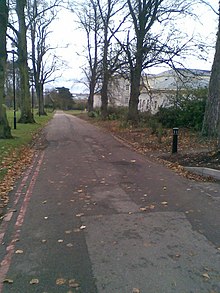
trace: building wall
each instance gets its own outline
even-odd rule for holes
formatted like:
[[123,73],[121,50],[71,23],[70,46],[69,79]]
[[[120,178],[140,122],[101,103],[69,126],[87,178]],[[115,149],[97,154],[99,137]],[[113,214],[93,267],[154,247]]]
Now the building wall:
[[[168,107],[171,105],[170,100],[171,97],[175,97],[178,91],[184,91],[187,89],[192,89],[203,88],[208,87],[210,76],[210,71],[202,70],[191,70],[181,69],[178,73],[173,70],[169,70],[156,75],[143,76],[143,81],[141,87],[141,93],[139,99],[138,109],[142,112],[149,111],[154,114],[158,111],[159,107]],[[130,86],[129,81],[121,77],[116,77],[109,83],[109,106],[122,106],[127,107],[129,104],[130,90]],[[97,94],[94,98],[94,107],[101,107],[101,96]]]

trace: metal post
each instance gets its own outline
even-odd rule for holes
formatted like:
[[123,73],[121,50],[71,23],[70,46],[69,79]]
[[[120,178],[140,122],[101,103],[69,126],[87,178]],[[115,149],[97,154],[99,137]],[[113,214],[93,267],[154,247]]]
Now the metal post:
[[16,129],[16,92],[15,77],[15,52],[16,51],[12,50],[13,58],[13,96],[14,112],[14,129]]
[[179,128],[173,128],[173,140],[172,149],[172,153],[177,153],[178,145],[178,132]]

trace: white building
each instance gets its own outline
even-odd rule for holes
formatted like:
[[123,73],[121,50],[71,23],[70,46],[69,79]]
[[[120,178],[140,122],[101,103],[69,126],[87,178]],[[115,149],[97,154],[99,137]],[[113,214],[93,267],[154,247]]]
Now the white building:
[[[149,111],[154,114],[158,111],[159,107],[169,107],[171,98],[176,96],[177,93],[184,92],[190,89],[207,88],[209,83],[210,75],[211,72],[206,70],[195,70],[179,69],[178,71],[170,70],[154,75],[144,75],[142,78],[142,82],[140,90],[141,92],[139,99],[138,109],[142,112]],[[129,81],[121,77],[116,76],[109,85],[109,105],[114,106],[123,106],[127,107],[129,103],[130,90],[130,86]],[[94,107],[101,107],[101,99],[100,95],[96,95],[94,99]]]

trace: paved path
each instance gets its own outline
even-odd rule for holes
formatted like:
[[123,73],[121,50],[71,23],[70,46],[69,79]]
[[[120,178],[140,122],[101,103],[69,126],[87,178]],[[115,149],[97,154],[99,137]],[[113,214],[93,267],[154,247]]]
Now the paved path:
[[214,293],[220,292],[220,210],[220,184],[198,183],[184,179],[164,167],[133,151],[107,133],[72,116],[58,112],[45,130],[45,140],[43,146],[36,153],[33,163],[23,176],[10,196],[11,200],[7,214],[1,224],[0,231],[1,242],[0,251],[0,292],[30,293],[34,292],[45,293],[81,292],[86,293],[170,293],[175,292],[182,293],[197,292]]

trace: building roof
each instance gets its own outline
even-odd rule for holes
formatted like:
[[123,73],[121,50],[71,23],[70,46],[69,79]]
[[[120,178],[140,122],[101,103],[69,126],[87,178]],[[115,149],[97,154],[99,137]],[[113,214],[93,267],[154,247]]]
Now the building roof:
[[152,75],[146,75],[145,78],[146,78],[145,82],[147,85],[148,90],[167,90],[188,89],[192,89],[208,87],[211,72],[207,70],[195,69],[182,69],[172,70],[172,69],[161,73]]

